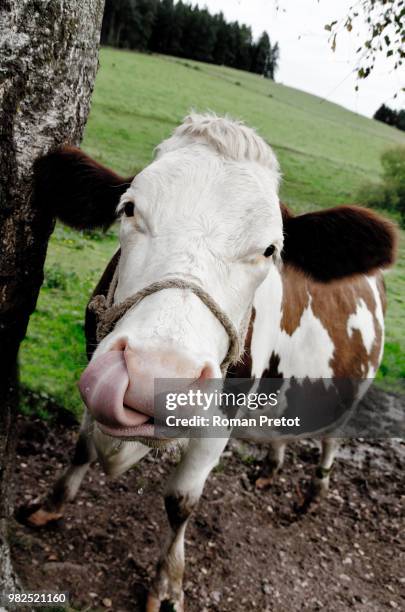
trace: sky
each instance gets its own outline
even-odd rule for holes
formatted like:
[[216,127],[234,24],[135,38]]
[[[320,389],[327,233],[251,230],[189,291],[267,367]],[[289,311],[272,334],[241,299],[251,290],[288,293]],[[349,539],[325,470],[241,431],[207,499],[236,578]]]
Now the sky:
[[[360,114],[371,116],[383,102],[394,108],[405,108],[405,95],[400,88],[405,86],[405,69],[394,71],[392,59],[380,56],[375,68],[367,79],[358,81],[354,70],[356,66],[356,50],[360,45],[354,29],[350,34],[342,29],[337,38],[336,52],[333,52],[328,41],[329,34],[323,27],[335,19],[342,20],[355,0],[278,0],[195,0],[200,7],[207,6],[211,13],[223,12],[227,20],[240,22],[251,26],[253,33],[256,38],[265,30],[269,33],[272,44],[278,41],[280,48],[280,56],[279,69],[276,75],[276,81],[317,95],[346,107]],[[359,23],[360,32],[366,35],[367,29],[365,23]],[[356,82],[359,86],[359,91],[355,91]],[[395,93],[399,93],[397,99],[393,97]],[[276,10],[276,3],[281,8]]]

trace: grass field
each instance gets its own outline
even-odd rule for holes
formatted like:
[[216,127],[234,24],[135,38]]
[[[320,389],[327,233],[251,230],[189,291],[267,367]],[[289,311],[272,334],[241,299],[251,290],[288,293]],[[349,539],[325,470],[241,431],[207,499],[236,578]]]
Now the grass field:
[[[381,174],[379,157],[386,148],[405,143],[405,135],[399,131],[356,114],[316,97],[245,72],[179,59],[103,49],[90,116],[82,148],[98,160],[126,175],[131,175],[151,160],[154,147],[173,130],[191,108],[201,111],[210,110],[240,118],[258,129],[276,151],[283,171],[282,199],[298,212],[353,201],[353,195],[360,184]],[[83,314],[85,305],[97,279],[116,247],[115,229],[104,236],[97,234],[83,234],[58,226],[51,240],[46,265],[45,282],[21,352],[21,373],[23,385],[40,394],[45,405],[50,397],[78,414],[82,409],[75,383],[85,363],[83,332]],[[405,341],[403,316],[405,297],[405,253],[402,245],[398,264],[387,276],[389,303],[385,357],[378,378],[391,386],[401,378],[405,378]]]

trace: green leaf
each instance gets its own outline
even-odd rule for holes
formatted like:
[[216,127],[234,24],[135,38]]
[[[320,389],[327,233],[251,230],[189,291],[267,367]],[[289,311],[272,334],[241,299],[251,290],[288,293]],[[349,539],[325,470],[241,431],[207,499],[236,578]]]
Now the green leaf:
[[336,21],[332,21],[330,24],[326,24],[324,27],[325,30],[330,31],[332,30],[333,26],[337,24],[337,20],[334,20]]

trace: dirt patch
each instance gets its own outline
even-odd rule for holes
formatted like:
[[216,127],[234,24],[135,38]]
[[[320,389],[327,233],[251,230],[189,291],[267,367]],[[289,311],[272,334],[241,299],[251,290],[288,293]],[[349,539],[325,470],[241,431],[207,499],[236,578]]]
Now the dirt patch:
[[[405,455],[403,442],[386,440],[369,444],[364,441],[346,443],[334,469],[330,496],[314,513],[299,515],[294,508],[307,483],[318,454],[316,445],[308,442],[290,446],[282,473],[270,490],[257,492],[252,484],[260,469],[264,448],[233,441],[206,486],[203,497],[186,534],[187,560],[185,582],[187,610],[233,612],[259,611],[292,612],[303,610],[358,611],[405,610],[405,590],[403,534],[405,525],[403,512]],[[74,504],[70,505],[63,523],[39,532],[14,522],[11,527],[12,553],[16,567],[27,588],[69,591],[73,607],[78,610],[142,611],[147,587],[153,574],[166,521],[161,493],[168,473],[175,462],[175,456],[165,454],[157,456],[147,456],[139,465],[115,481],[109,481],[97,465],[92,468]],[[15,472],[15,491],[17,504],[24,504],[45,493],[72,453],[76,434],[76,426],[59,422],[49,423],[21,416],[19,423],[20,435]]]

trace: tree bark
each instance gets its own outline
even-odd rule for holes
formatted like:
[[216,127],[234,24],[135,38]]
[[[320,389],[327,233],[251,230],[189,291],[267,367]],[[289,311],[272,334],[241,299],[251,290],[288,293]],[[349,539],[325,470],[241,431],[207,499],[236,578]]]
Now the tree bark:
[[12,507],[9,483],[12,469],[15,435],[15,420],[18,403],[18,375],[17,356],[20,343],[23,338],[43,280],[43,268],[49,236],[53,228],[54,221],[51,213],[42,209],[32,196],[32,170],[34,159],[61,143],[80,143],[89,110],[90,100],[98,65],[98,51],[104,0],[2,0],[0,12],[0,591],[12,588],[15,583],[7,541],[7,523]]

